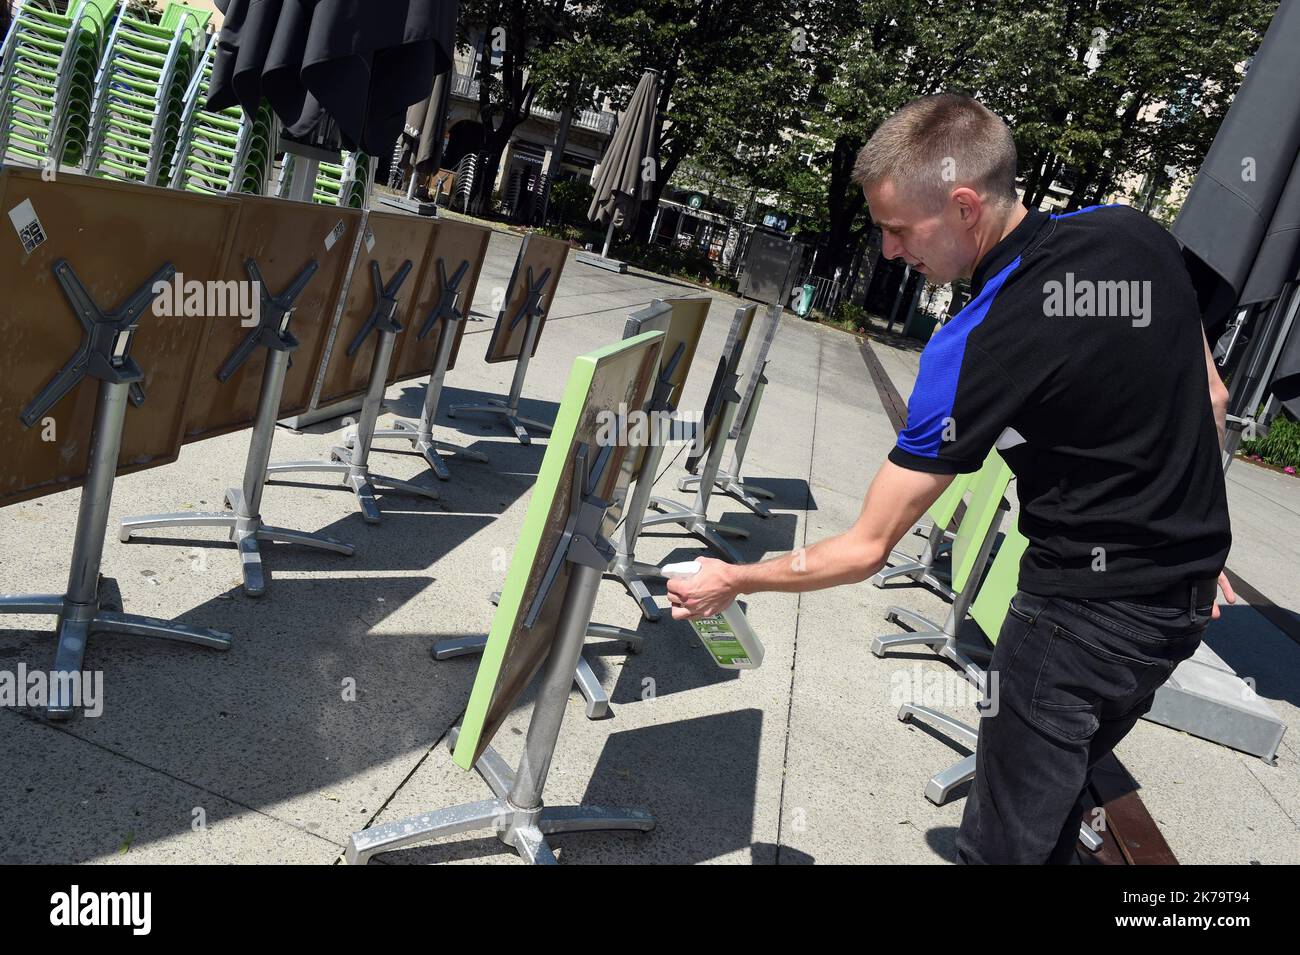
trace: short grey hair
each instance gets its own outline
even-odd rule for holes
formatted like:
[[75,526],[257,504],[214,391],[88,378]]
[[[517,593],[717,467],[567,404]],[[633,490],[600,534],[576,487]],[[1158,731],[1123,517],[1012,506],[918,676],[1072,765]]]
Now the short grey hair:
[[997,206],[1016,199],[1017,156],[1011,131],[1002,119],[968,95],[944,93],[914,99],[885,120],[858,154],[852,177],[863,188],[888,180],[913,201],[932,211],[941,207],[953,188],[966,185]]

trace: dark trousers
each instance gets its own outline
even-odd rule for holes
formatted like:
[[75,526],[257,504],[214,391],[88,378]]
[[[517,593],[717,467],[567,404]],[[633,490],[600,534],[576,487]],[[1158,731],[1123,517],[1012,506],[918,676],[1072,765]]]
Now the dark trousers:
[[1089,773],[1151,707],[1155,692],[1179,663],[1193,654],[1210,619],[1212,607],[1179,609],[1142,604],[1141,599],[1103,601],[1041,596],[1018,591],[1012,601],[990,662],[989,703],[997,705],[980,719],[975,779],[968,796],[956,843],[960,862],[971,864],[1068,864],[1073,856]]

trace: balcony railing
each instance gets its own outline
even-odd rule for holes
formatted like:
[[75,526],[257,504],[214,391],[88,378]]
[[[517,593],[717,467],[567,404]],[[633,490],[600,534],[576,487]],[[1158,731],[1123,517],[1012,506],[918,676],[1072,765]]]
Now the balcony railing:
[[[575,112],[571,122],[573,126],[598,132],[607,135],[612,134],[615,118],[614,114],[606,111],[588,109]],[[453,74],[452,94],[463,99],[478,101],[480,83],[476,77],[458,71]],[[530,111],[530,116],[553,122],[558,122],[560,113],[534,106]]]

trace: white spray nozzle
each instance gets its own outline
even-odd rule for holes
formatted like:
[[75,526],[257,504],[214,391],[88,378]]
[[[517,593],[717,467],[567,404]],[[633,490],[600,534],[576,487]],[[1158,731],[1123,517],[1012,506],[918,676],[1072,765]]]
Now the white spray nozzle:
[[696,560],[668,564],[662,567],[661,571],[667,579],[690,577],[699,572],[700,568],[700,563]]

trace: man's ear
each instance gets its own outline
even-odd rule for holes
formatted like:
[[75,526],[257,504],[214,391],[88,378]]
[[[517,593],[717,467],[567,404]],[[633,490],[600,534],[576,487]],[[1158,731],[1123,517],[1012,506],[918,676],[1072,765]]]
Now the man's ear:
[[967,228],[971,228],[978,222],[982,212],[982,199],[976,191],[967,187],[963,186],[952,191],[951,200],[957,203],[959,216],[962,222]]

